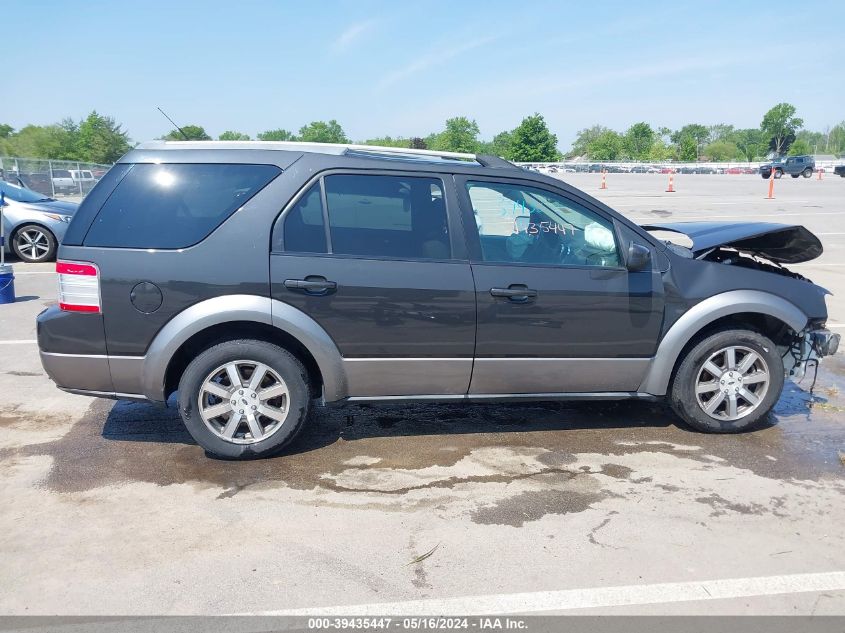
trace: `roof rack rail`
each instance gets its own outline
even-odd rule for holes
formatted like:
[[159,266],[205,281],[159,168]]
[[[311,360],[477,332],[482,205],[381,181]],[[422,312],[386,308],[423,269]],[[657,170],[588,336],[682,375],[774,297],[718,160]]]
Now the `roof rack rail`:
[[395,158],[410,157],[427,157],[452,160],[472,161],[484,167],[509,168],[519,168],[512,163],[497,156],[423,149],[377,146],[354,144],[315,143],[292,141],[152,141],[139,144],[136,149],[151,150],[172,148],[176,149],[250,149],[290,151],[300,151],[338,155],[358,153],[370,156],[389,156]]
[[500,157],[493,155],[477,154],[474,159],[481,165],[485,167],[498,168],[518,168],[516,165]]

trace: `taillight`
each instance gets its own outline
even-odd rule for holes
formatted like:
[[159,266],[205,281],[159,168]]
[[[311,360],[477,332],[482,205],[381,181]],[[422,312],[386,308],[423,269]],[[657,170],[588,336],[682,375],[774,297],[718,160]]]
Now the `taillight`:
[[56,264],[56,271],[58,275],[58,299],[60,309],[66,311],[96,313],[101,312],[99,285],[99,271],[94,264],[58,260]]

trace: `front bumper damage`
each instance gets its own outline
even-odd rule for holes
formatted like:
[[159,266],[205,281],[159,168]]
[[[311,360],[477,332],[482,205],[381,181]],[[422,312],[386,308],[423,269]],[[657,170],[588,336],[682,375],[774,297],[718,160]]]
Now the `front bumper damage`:
[[841,338],[841,334],[831,332],[822,326],[809,326],[794,337],[790,345],[786,349],[783,354],[785,377],[797,381],[803,380],[809,368],[817,369],[819,361],[823,357],[832,355],[837,352]]

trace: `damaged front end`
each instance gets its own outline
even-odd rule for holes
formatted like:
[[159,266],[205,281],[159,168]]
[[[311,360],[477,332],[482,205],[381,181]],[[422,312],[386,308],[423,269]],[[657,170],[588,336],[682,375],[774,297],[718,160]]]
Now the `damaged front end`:
[[[783,264],[796,264],[813,260],[822,254],[823,248],[819,238],[803,226],[758,222],[719,223],[715,222],[651,223],[642,227],[651,232],[668,232],[685,235],[691,242],[690,246],[680,245],[671,240],[666,243],[672,252],[685,258],[717,263],[765,272],[813,284],[809,279],[786,268]],[[802,380],[810,369],[817,370],[820,359],[835,353],[839,347],[840,335],[825,329],[825,319],[813,318],[801,332],[796,332],[785,326],[780,335],[774,337],[783,358],[786,377],[796,381]],[[825,289],[815,286],[821,295],[830,294]],[[822,315],[824,310],[807,313]],[[794,295],[795,287],[787,294]]]
[[786,347],[781,349],[784,365],[785,376],[795,381],[800,381],[805,377],[809,368],[817,372],[819,360],[824,357],[834,355],[838,349],[841,336],[837,333],[832,333],[819,323],[810,323],[804,330],[794,335]]

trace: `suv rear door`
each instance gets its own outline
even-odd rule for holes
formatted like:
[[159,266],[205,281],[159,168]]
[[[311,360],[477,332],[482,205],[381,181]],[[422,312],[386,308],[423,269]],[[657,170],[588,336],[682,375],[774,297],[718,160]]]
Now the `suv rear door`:
[[466,394],[472,370],[476,320],[474,287],[451,178],[420,172],[332,171],[310,181],[275,220],[271,250],[271,290],[273,298],[298,308],[319,323],[333,339],[344,358],[350,397]]
[[616,223],[588,201],[539,184],[516,179],[457,176],[456,181],[469,238],[468,245],[477,292],[478,317],[476,351],[470,394],[617,392],[636,391],[656,347],[663,316],[664,292],[659,271],[630,272],[626,269]]

